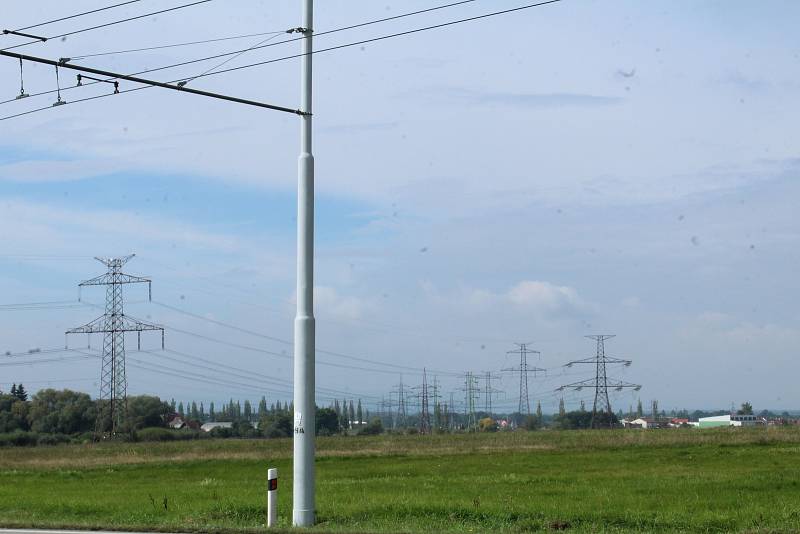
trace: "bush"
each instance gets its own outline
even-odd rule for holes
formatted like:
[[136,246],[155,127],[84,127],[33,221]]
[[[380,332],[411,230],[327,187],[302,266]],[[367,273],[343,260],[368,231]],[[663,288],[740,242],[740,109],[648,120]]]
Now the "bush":
[[68,443],[71,441],[70,437],[64,434],[43,434],[38,437],[37,441],[37,445],[55,445],[59,444]]
[[0,434],[0,447],[17,446],[32,446],[36,445],[39,438],[39,434],[34,432],[18,431],[8,433]]
[[153,427],[140,429],[136,433],[136,439],[139,441],[151,442],[172,441],[178,437],[174,431],[165,428]]
[[216,438],[228,438],[233,437],[234,433],[232,428],[218,427],[212,429],[209,433],[211,437]]
[[359,430],[359,435],[377,435],[383,433],[383,425],[381,419],[378,417],[373,417],[371,421],[366,425]]

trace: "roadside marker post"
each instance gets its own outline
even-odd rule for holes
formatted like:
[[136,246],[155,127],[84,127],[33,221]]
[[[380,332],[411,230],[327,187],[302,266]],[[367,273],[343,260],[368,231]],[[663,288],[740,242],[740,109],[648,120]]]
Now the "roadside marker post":
[[277,468],[268,468],[267,503],[267,527],[274,527],[277,523],[277,499],[278,477],[278,472]]

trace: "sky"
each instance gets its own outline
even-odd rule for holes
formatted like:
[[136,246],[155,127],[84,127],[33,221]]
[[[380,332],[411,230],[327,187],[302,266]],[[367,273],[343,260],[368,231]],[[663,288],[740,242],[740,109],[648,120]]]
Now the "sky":
[[[614,410],[657,399],[661,408],[725,409],[749,400],[756,409],[799,409],[800,284],[799,151],[795,138],[800,115],[800,37],[794,27],[800,5],[789,1],[617,1],[564,0],[555,4],[323,53],[314,56],[314,149],[316,161],[316,294],[318,402],[358,397],[372,407],[403,385],[420,386],[423,367],[445,401],[464,402],[464,372],[496,372],[494,408],[516,410],[520,392],[514,343],[529,343],[529,363],[546,370],[529,377],[530,400],[552,413],[562,395],[570,408],[593,401],[593,391],[555,388],[594,376],[592,366],[564,364],[596,353],[590,334],[614,334],[605,351],[633,365],[609,367],[608,375],[643,388],[610,393]],[[127,338],[129,393],[208,402],[290,398],[295,276],[295,212],[299,119],[290,114],[154,88],[55,107],[56,93],[19,99],[19,62],[0,57],[0,117],[41,108],[46,110],[0,121],[0,390],[21,381],[30,389],[67,387],[98,394],[100,340],[73,335],[64,353],[64,332],[102,314],[103,288],[85,288],[78,303],[77,284],[105,271],[93,257],[135,254],[125,272],[152,278],[153,303],[142,286],[125,287],[126,313],[166,326],[166,352],[155,334]],[[53,59],[284,30],[300,24],[299,2],[215,0],[204,4],[11,50]],[[301,50],[291,35],[277,33],[219,42],[75,59],[73,63],[126,74],[242,49],[269,39],[270,46],[237,56],[220,69],[290,56]],[[193,80],[190,87],[293,108],[299,107],[300,65],[296,58]],[[318,50],[519,6],[525,1],[478,0],[437,11],[316,37]],[[325,0],[316,2],[316,33],[444,4],[428,1]],[[108,5],[96,0],[56,1],[4,5],[0,27],[18,28]],[[28,30],[49,37],[182,4],[145,1]],[[27,94],[55,90],[54,68],[25,62],[22,77]],[[60,69],[61,99],[68,101],[112,93],[107,83],[75,88],[75,73]],[[161,81],[183,80],[215,67],[230,56],[141,75]],[[0,35],[1,47],[29,41]],[[123,80],[122,91],[139,86]]]

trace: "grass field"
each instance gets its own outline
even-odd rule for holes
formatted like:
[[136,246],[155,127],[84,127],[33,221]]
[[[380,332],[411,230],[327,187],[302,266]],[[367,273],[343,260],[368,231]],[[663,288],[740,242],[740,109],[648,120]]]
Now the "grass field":
[[[800,429],[738,429],[711,430],[541,432],[427,436],[338,437],[318,439],[317,488],[319,524],[314,530],[337,532],[496,531],[515,532],[565,529],[569,531],[718,532],[800,532]],[[5,526],[70,527],[152,530],[264,530],[266,467],[280,468],[280,517],[286,527],[291,514],[291,441],[204,440],[184,442],[41,447],[0,450],[0,524]]]

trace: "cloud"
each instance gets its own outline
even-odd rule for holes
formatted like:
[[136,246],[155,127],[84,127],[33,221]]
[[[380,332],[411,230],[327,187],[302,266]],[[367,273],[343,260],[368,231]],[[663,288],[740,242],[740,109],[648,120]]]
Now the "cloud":
[[516,305],[547,313],[560,313],[574,311],[583,311],[587,309],[587,305],[578,295],[576,289],[566,286],[558,286],[544,281],[523,281],[513,287],[505,294],[505,298]]

